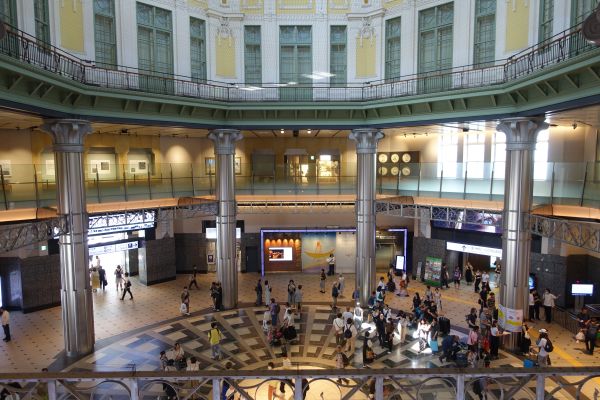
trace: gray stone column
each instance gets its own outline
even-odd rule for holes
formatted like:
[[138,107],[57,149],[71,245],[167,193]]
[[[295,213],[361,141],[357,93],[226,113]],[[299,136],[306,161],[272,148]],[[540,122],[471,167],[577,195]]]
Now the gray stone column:
[[94,328],[93,307],[88,266],[88,246],[87,242],[88,220],[84,182],[82,157],[84,137],[92,131],[89,121],[63,119],[65,120],[46,120],[40,129],[52,135],[54,147],[56,184],[57,190],[57,212],[59,216],[65,216],[68,220],[69,233],[59,236],[61,272],[61,302],[66,356],[75,357],[91,353],[94,348]]
[[218,203],[218,214],[216,218],[217,235],[216,254],[216,264],[217,278],[221,283],[223,291],[223,308],[230,309],[236,307],[238,298],[236,251],[236,212],[235,189],[234,159],[235,153],[235,142],[242,139],[242,134],[239,130],[231,129],[217,129],[211,131],[208,137],[215,143],[216,173],[216,199]]
[[376,129],[353,129],[349,138],[356,141],[357,163],[357,184],[355,212],[356,216],[356,286],[359,290],[361,306],[366,307],[370,293],[375,287],[376,281],[375,244],[376,216],[375,212],[376,180],[376,154],[378,141],[384,137],[383,133]]
[[[505,179],[502,247],[502,261],[503,265],[500,286],[500,304],[512,309],[523,310],[525,319],[528,311],[528,281],[530,262],[531,235],[528,228],[528,218],[531,208],[533,196],[533,176],[535,143],[539,131],[549,128],[543,117],[537,118],[514,118],[502,120],[496,129],[506,134],[506,160]],[[516,337],[512,336],[507,344],[510,348],[517,348]]]

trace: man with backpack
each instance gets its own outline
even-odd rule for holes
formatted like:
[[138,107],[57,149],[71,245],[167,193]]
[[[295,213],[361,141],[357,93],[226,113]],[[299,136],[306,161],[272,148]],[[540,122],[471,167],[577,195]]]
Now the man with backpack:
[[342,313],[337,313],[336,317],[333,321],[333,323],[332,323],[335,336],[336,345],[342,345],[344,341],[344,326],[345,324],[343,318]]
[[218,328],[216,322],[211,322],[211,328],[208,334],[209,342],[211,347],[212,355],[212,359],[217,360],[221,358],[220,342],[222,339],[222,334]]
[[343,334],[346,341],[345,351],[353,355],[355,351],[355,345],[358,334],[358,332],[354,324],[353,318],[347,318],[344,327],[344,332]]
[[537,362],[540,367],[546,367],[550,365],[549,360],[549,355],[553,350],[553,345],[548,336],[548,333],[546,329],[539,329],[539,338],[537,342],[538,351]]

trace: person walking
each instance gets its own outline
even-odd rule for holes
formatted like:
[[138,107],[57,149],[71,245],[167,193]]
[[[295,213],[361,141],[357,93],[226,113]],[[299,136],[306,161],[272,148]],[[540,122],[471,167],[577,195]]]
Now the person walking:
[[343,297],[344,290],[345,286],[345,279],[341,272],[338,277],[338,281],[339,295],[340,298]]
[[208,333],[209,342],[211,347],[212,359],[215,360],[219,360],[221,357],[221,352],[220,343],[223,337],[221,331],[218,329],[216,321],[211,323],[211,328]]
[[467,285],[471,285],[473,282],[473,271],[470,263],[468,261],[467,263],[465,273],[465,277],[466,283]]
[[490,336],[490,359],[494,360],[499,358],[499,353],[498,355],[500,343],[500,333],[499,329],[495,320],[493,320],[491,324],[490,331],[489,330]]
[[529,290],[528,301],[528,318],[530,322],[534,322],[535,308],[535,300],[533,294],[534,289]]
[[[345,368],[349,363],[348,357],[346,355],[343,351],[341,346],[339,344],[336,348],[335,357],[336,369],[339,371],[344,370]],[[340,378],[337,380],[338,384],[342,384],[343,383],[347,385],[349,382],[349,380],[345,378]]]
[[194,265],[192,274],[190,277],[188,286],[189,290],[191,290],[193,284],[195,287],[195,288],[199,290],[199,287],[197,281],[197,270],[196,265]]
[[290,280],[287,287],[287,295],[288,293],[287,302],[291,305],[293,305],[294,304],[295,296],[296,285],[294,281],[295,280]]
[[271,298],[270,308],[271,318],[271,322],[273,329],[277,329],[278,319],[280,311],[280,307],[277,303],[275,298]]
[[592,355],[594,351],[596,343],[598,331],[599,325],[598,327],[598,322],[596,319],[592,319],[587,326],[585,337],[585,342],[587,354]]
[[4,333],[5,336],[3,340],[6,342],[10,342],[11,340],[10,325],[10,313],[4,308],[0,308],[0,319],[1,323]]
[[434,292],[433,296],[436,308],[436,310],[438,313],[442,311],[442,295],[439,289],[439,288],[436,287],[434,291]]
[[114,272],[115,277],[115,281],[116,289],[119,290],[123,290],[123,270],[121,266],[119,265],[118,264]]
[[325,293],[325,285],[326,277],[325,270],[323,269],[321,269],[320,278],[320,293]]
[[181,297],[182,311],[182,312],[185,311],[184,314],[189,316],[190,314],[190,294],[187,286],[184,286],[183,290],[180,296]]
[[429,334],[430,326],[424,319],[419,320],[418,331],[419,347],[418,354],[420,354],[424,351],[427,346],[428,334]]
[[93,292],[97,292],[101,285],[100,277],[99,275],[98,268],[100,267],[92,267],[90,272],[91,276],[92,290]]
[[555,301],[559,296],[555,295],[551,293],[549,288],[546,288],[543,297],[543,303],[545,315],[545,319],[547,323],[551,323],[552,319],[552,310],[555,306]]
[[332,252],[326,260],[328,264],[328,271],[327,275],[332,276],[335,274],[335,257],[333,253]]
[[482,280],[482,275],[480,270],[476,270],[475,274],[474,291],[476,293],[478,293],[480,289],[480,285]]
[[271,301],[272,288],[271,287],[268,280],[266,280],[265,279],[264,284],[265,303],[268,307],[270,305]]
[[363,365],[365,366],[373,362],[375,357],[375,354],[373,350],[373,344],[370,338],[370,332],[367,330],[364,335],[364,339],[362,348],[363,356]]
[[260,277],[257,282],[257,284],[255,288],[256,298],[255,305],[259,306],[262,305],[262,296],[263,290],[262,285]]
[[221,283],[217,281],[216,284],[216,300],[215,298],[216,306],[216,311],[220,311],[222,309],[223,289]]
[[345,351],[353,355],[355,351],[355,344],[358,336],[358,332],[354,324],[353,318],[347,318],[344,327],[344,338],[346,341]]
[[344,328],[345,324],[343,318],[342,313],[337,313],[336,317],[333,321],[332,324],[335,336],[335,339],[336,345],[342,345],[344,341]]
[[334,282],[331,293],[332,299],[332,310],[335,312],[337,309],[337,300],[339,295],[338,282]]
[[101,266],[98,267],[98,273],[100,282],[100,286],[104,292],[107,285],[106,274],[106,270]]
[[541,367],[546,367],[549,365],[548,360],[549,353],[552,351],[553,347],[548,336],[548,333],[546,329],[539,329],[539,338],[536,344],[538,348],[538,353],[537,357],[538,365]]
[[462,276],[460,269],[458,266],[455,266],[455,267],[453,274],[454,289],[459,289]]
[[128,292],[130,296],[130,300],[133,300],[133,296],[132,293],[130,289],[132,284],[129,278],[129,273],[126,272],[124,275],[123,282],[124,287],[121,299],[123,301],[125,296]]
[[295,296],[294,300],[298,314],[302,313],[301,312],[302,305],[303,299],[303,293],[302,289],[303,287],[302,285],[298,285],[295,292]]
[[542,303],[541,297],[540,296],[536,289],[533,289],[532,293],[534,300],[534,317],[536,320],[540,320],[540,310]]

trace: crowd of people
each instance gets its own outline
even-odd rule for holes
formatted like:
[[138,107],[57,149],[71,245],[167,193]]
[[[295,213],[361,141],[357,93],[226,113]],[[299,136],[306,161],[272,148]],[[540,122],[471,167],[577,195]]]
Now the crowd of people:
[[[425,286],[423,292],[414,291],[410,308],[405,310],[391,310],[388,296],[408,297],[409,278],[406,274],[396,275],[391,268],[386,277],[382,275],[368,300],[368,309],[358,306],[359,294],[358,288],[351,294],[352,306],[340,307],[337,300],[345,296],[345,277],[322,269],[318,278],[321,293],[326,293],[328,280],[331,286],[332,338],[335,342],[333,360],[337,369],[344,369],[351,364],[355,367],[367,367],[385,352],[390,353],[397,347],[410,341],[416,344],[412,348],[419,355],[424,354],[437,357],[441,364],[462,367],[487,367],[498,358],[501,339],[503,332],[498,322],[499,312],[495,294],[490,285],[491,278],[489,272],[476,270],[468,263],[463,274],[457,266],[450,275],[448,267],[443,263],[439,287]],[[303,285],[291,280],[287,283],[285,303],[279,302],[272,295],[272,288],[268,280],[258,279],[254,288],[256,295],[255,306],[265,306],[262,325],[268,346],[281,349],[282,365],[289,364],[290,345],[298,338],[298,327],[295,320],[302,313]],[[450,321],[443,313],[443,289],[449,289],[450,276],[455,289],[459,289],[463,280],[477,292],[477,301],[465,317],[464,323],[468,329],[468,335],[459,335],[450,331]],[[550,355],[554,348],[547,329],[538,329],[537,340],[533,341],[531,328],[524,322],[521,334],[520,351],[531,363],[542,367],[551,365]],[[530,292],[529,315],[531,321],[539,320],[542,307],[546,321],[550,323],[552,309],[557,296],[546,289],[541,297],[534,289]],[[162,368],[194,371],[199,361],[192,357],[187,359],[177,343],[171,351],[161,353]],[[588,354],[593,354],[598,325],[584,310],[579,316],[581,329],[576,338],[585,343]],[[216,321],[211,324],[207,339],[210,344],[213,360],[220,360],[224,356],[219,345],[224,337]],[[212,282],[210,289],[210,295],[213,301],[213,309],[217,311],[222,308],[222,289],[219,282]],[[181,294],[181,313],[189,315],[189,289],[193,282],[198,288],[195,272]],[[280,398],[285,392],[285,385],[269,385],[269,399]],[[475,383],[474,389],[476,394],[484,393],[487,383],[483,378]],[[500,265],[496,265],[495,283],[499,282]],[[356,353],[356,342],[362,339],[362,350]]]

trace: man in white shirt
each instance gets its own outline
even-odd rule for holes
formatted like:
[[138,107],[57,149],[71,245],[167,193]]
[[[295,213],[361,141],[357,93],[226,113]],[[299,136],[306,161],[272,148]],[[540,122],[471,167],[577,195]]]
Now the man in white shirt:
[[354,319],[354,312],[353,312],[351,307],[346,307],[346,311],[342,314],[343,321],[347,321],[347,319]]
[[533,322],[534,321],[533,317],[534,319],[535,300],[532,292],[534,291],[530,289],[529,296],[528,304],[529,308],[529,321]]
[[484,271],[482,275],[482,283],[486,283],[489,284],[490,275],[489,274],[487,271]]
[[5,337],[3,340],[8,343],[11,339],[10,328],[10,315],[8,311],[3,308],[0,308],[1,323],[4,331]]
[[343,318],[342,313],[338,313],[336,318],[333,321],[333,327],[335,334],[336,345],[342,345],[344,340],[343,335],[344,322]]
[[551,323],[552,317],[551,318],[552,309],[553,309],[555,305],[555,301],[558,297],[550,292],[550,289],[546,288],[544,293],[543,296],[543,303],[545,314],[545,318],[547,323]]

